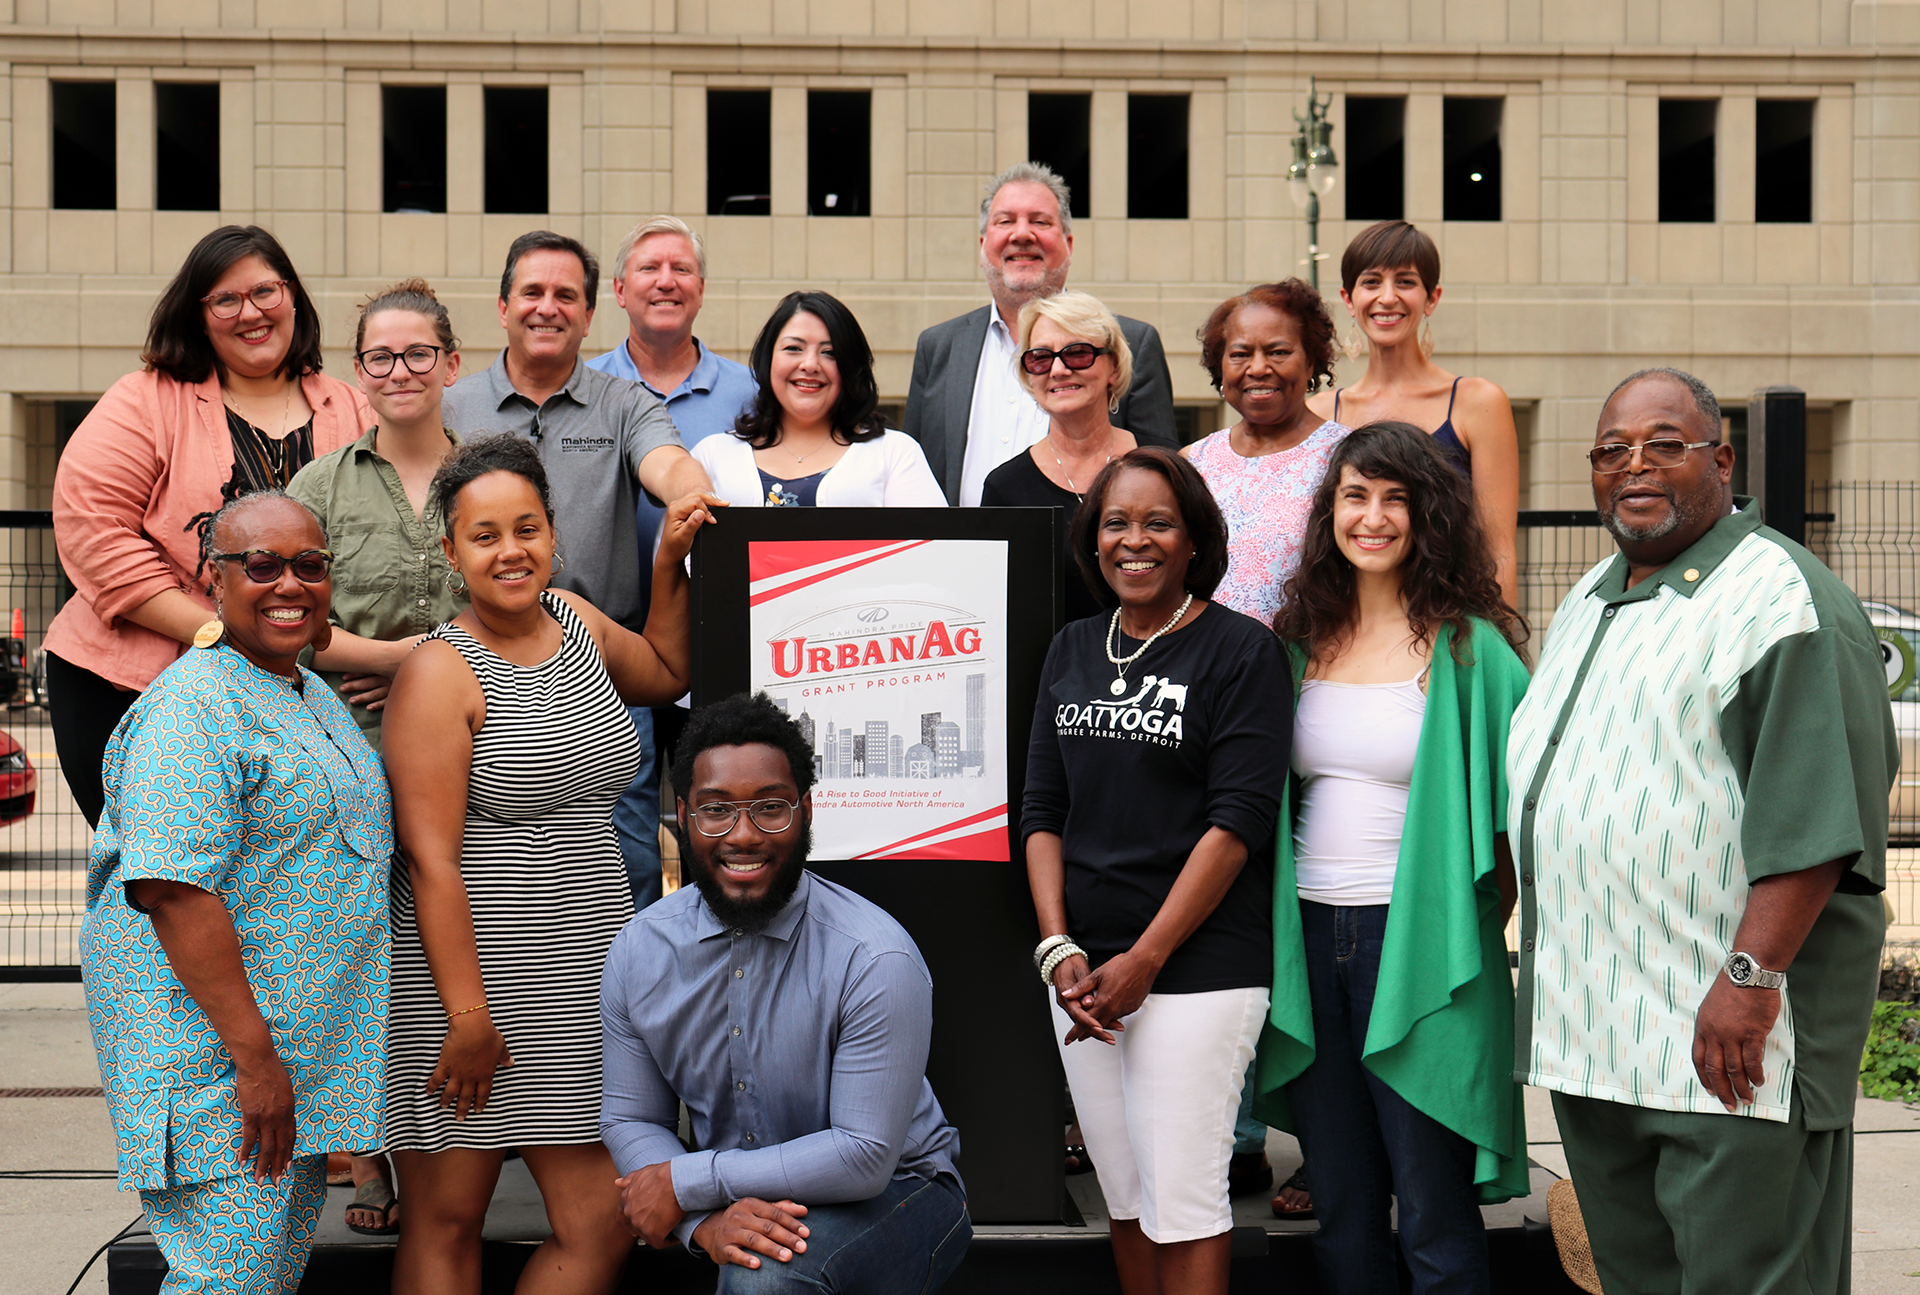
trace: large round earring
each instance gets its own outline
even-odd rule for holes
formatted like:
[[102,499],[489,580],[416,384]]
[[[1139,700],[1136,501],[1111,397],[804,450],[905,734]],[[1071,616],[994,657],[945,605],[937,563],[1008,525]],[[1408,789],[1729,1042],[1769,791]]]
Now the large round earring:
[[457,597],[467,597],[469,593],[469,588],[463,574],[457,570],[450,569],[445,578],[445,585],[449,592]]
[[1420,340],[1420,347],[1423,358],[1430,358],[1433,353],[1435,344],[1432,331],[1431,318],[1429,315],[1425,320],[1422,334]]
[[206,623],[196,632],[193,641],[195,647],[204,649],[213,647],[221,641],[224,633],[224,624],[219,618]]
[[565,565],[563,555],[556,550],[554,554],[551,566],[552,573],[557,574],[563,570]]

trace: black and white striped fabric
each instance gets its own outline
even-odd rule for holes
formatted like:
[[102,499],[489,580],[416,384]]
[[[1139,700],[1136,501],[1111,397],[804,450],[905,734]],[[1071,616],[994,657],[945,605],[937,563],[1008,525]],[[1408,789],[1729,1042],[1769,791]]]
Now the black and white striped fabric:
[[392,981],[385,1108],[387,1148],[432,1152],[456,1147],[498,1149],[597,1142],[601,1085],[599,985],[607,948],[633,911],[610,811],[637,773],[642,753],[633,726],[585,626],[563,600],[547,591],[541,601],[563,629],[562,649],[538,666],[522,667],[501,659],[454,623],[433,632],[460,652],[483,688],[487,715],[474,739],[461,865],[491,1017],[504,1036],[516,1064],[498,1072],[486,1111],[458,1123],[425,1092],[447,1030],[446,1016],[421,945],[410,884],[401,866],[394,875]]

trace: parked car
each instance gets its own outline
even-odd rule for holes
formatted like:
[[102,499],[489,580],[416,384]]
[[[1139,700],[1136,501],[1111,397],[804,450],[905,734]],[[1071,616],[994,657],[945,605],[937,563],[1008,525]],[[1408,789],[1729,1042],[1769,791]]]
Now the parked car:
[[34,812],[37,794],[37,771],[19,742],[10,734],[0,731],[0,827],[23,820]]
[[1889,837],[1896,840],[1920,839],[1920,615],[1881,601],[1862,602],[1880,637],[1900,751],[1900,770],[1890,797]]

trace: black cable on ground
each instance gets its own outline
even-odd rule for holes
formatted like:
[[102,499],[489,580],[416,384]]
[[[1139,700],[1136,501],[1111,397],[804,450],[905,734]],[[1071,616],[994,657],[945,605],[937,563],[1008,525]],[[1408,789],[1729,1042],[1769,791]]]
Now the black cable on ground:
[[0,1170],[0,1180],[25,1181],[35,1180],[44,1181],[84,1181],[117,1179],[117,1171],[96,1169],[38,1169],[34,1170]]
[[91,1267],[111,1246],[121,1240],[133,1235],[150,1235],[150,1233],[135,1233],[135,1229],[144,1217],[144,1212],[132,1220],[92,1254],[67,1290],[66,1295],[73,1295]]

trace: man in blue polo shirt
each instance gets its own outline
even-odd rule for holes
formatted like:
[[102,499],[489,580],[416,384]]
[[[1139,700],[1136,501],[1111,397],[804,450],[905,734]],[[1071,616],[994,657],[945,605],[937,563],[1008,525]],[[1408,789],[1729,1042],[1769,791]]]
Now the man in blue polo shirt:
[[[588,368],[640,383],[663,403],[688,449],[707,436],[732,430],[736,417],[754,402],[758,389],[749,367],[714,353],[694,335],[694,324],[703,302],[707,262],[703,239],[681,219],[661,214],[635,224],[616,250],[612,279],[615,298],[630,320],[630,333],[618,347],[587,362]],[[662,764],[668,762],[687,713],[681,706],[654,707],[654,736]],[[643,553],[650,555],[665,514],[643,498],[635,514]]]

